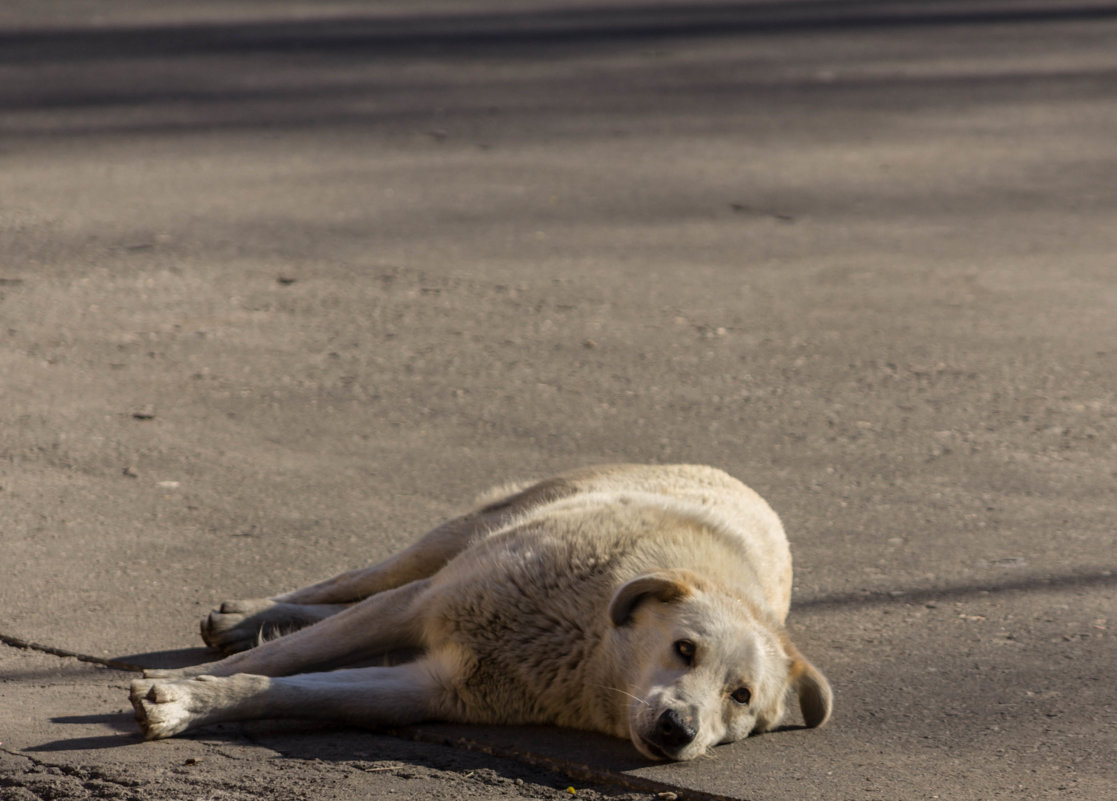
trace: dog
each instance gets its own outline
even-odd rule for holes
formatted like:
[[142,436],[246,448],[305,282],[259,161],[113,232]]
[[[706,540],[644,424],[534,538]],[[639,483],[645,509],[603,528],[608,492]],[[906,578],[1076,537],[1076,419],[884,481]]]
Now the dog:
[[477,508],[432,530],[415,544],[382,563],[268,599],[226,602],[201,622],[204,642],[232,654],[219,661],[179,671],[148,671],[131,685],[131,700],[144,737],[155,740],[223,721],[274,718],[320,719],[361,726],[401,726],[429,720],[478,724],[552,724],[628,738],[639,752],[651,760],[687,760],[780,723],[788,695],[796,695],[807,728],[821,726],[831,715],[832,693],[826,678],[793,645],[783,625],[790,606],[791,557],[781,522],[765,501],[739,481],[712,467],[619,465],[575,470],[534,484],[504,487],[484,497]]

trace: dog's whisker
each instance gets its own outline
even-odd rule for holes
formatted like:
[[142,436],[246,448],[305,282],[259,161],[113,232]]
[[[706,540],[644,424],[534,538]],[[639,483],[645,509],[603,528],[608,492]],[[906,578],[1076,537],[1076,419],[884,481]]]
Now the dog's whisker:
[[619,688],[613,687],[606,685],[596,685],[604,689],[622,694],[635,700],[646,706],[650,706],[650,703],[646,699],[628,692]]

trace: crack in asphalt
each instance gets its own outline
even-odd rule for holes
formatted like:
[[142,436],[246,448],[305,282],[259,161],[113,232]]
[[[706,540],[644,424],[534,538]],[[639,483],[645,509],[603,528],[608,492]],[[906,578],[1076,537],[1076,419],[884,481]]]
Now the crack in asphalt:
[[146,669],[141,666],[117,660],[101,658],[86,654],[33,642],[0,632],[0,643],[22,650],[30,650],[65,658],[72,658],[83,662],[92,663],[114,669],[135,672],[141,672]]
[[[0,775],[0,788],[21,788],[37,798],[77,798],[77,794],[70,794],[66,789],[51,785],[49,794],[44,795],[37,784],[51,776],[63,776],[78,782],[83,796],[98,798],[137,798],[136,791],[144,785],[141,781],[123,780],[110,776],[100,769],[48,762],[23,753],[0,747],[0,752],[13,758],[25,761],[29,766],[24,768],[21,775]],[[40,779],[27,774],[42,774]],[[112,788],[106,791],[105,784]]]

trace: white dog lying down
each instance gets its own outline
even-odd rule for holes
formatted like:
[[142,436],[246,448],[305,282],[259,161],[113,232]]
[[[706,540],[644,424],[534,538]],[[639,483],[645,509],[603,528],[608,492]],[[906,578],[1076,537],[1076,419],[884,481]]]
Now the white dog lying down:
[[[433,720],[469,723],[556,724],[628,738],[649,759],[690,760],[711,748],[778,725],[789,690],[796,693],[807,727],[821,726],[831,714],[831,692],[825,677],[793,647],[783,625],[790,603],[791,561],[785,534],[775,513],[754,491],[709,466],[632,466],[579,469],[529,486],[508,487],[475,511],[445,523],[393,558],[272,599],[227,602],[202,621],[202,636],[209,645],[240,652],[214,663],[179,671],[151,671],[131,685],[131,701],[146,738],[161,738],[222,721],[268,718],[315,718],[359,725],[401,725]],[[253,647],[267,631],[293,631]],[[345,668],[375,659],[388,666]]]

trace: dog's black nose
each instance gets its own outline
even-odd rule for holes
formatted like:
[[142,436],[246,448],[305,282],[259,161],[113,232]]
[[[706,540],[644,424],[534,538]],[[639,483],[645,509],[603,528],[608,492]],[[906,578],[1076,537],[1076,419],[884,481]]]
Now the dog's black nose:
[[669,709],[661,714],[656,723],[654,735],[655,744],[670,752],[677,751],[692,742],[698,733],[690,717],[685,717],[676,710]]

